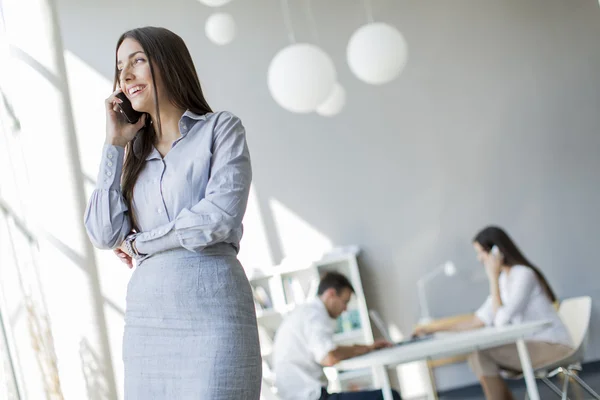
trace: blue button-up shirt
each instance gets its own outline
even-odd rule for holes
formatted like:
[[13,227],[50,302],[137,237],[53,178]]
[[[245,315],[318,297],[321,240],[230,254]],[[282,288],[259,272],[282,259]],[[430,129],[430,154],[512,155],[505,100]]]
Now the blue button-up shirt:
[[[242,221],[245,211],[252,177],[250,159],[246,141],[245,130],[239,118],[228,112],[210,113],[202,116],[186,111],[180,120],[179,127],[181,134],[165,157],[154,148],[147,158],[135,185],[132,204],[140,232],[136,239],[136,246],[139,252],[148,255],[181,246],[191,251],[198,251],[207,246],[221,242],[231,243],[238,250],[242,233]],[[124,147],[104,145],[96,187],[92,194],[85,214],[84,221],[90,239],[96,247],[113,249],[121,245],[124,239],[132,230],[127,204],[122,194],[120,181],[124,158]],[[133,151],[137,154],[139,150],[134,142]]]

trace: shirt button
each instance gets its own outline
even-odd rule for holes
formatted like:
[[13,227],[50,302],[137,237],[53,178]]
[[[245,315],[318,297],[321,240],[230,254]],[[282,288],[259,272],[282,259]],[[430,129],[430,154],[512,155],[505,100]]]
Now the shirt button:
[[107,164],[110,168],[113,164],[113,163],[109,161],[108,163],[107,161]]
[[112,174],[112,172],[111,171],[107,171],[106,174],[107,176],[111,176]]
[[113,157],[113,155],[112,154],[108,154],[107,158],[108,157],[110,159],[114,158]]
[[157,209],[157,213],[160,214],[162,213],[162,209],[158,208],[160,209]]

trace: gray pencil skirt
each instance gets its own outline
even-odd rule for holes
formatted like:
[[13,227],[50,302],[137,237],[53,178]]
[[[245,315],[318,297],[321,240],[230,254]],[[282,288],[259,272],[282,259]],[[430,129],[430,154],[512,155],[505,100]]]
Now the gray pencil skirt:
[[123,346],[125,400],[256,400],[260,399],[261,373],[261,359],[253,299],[248,281],[231,245],[219,244],[197,254],[181,248],[157,254],[143,261],[135,270],[128,285]]

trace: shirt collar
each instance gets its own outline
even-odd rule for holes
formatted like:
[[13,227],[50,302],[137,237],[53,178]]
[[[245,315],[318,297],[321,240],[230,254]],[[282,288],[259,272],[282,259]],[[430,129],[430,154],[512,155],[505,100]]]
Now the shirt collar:
[[[179,128],[182,135],[176,142],[180,140],[185,137],[192,127],[199,121],[206,120],[211,113],[207,113],[202,115],[197,114],[193,112],[188,109],[184,113],[180,119],[179,124]],[[136,156],[140,155],[142,151],[141,144],[137,139],[137,134],[132,145],[133,152]],[[156,159],[161,159],[160,153],[153,146],[152,150],[146,158],[146,161]]]
[[180,119],[179,123],[179,127],[181,135],[182,135],[179,139],[174,142],[174,144],[186,136],[191,129],[197,122],[202,121],[207,119],[208,115],[213,113],[207,113],[202,115],[196,114],[188,109],[184,113]]
[[327,316],[328,319],[332,319],[327,310],[325,305],[321,299],[320,297],[317,297],[312,300],[316,305],[316,306],[323,314]]
[[213,113],[211,112],[207,113],[202,115],[196,114],[188,109],[188,110],[185,111],[181,118],[182,120],[186,118],[188,119],[192,119],[197,121],[204,120],[211,114]]

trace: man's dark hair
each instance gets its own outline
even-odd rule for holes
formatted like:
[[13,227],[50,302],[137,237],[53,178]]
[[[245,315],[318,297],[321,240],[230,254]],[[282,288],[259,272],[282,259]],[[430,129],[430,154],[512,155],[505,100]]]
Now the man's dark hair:
[[317,295],[321,296],[328,288],[334,288],[338,294],[345,288],[350,289],[351,293],[355,293],[355,291],[347,277],[340,273],[334,271],[332,272],[328,272],[323,275],[319,284]]

